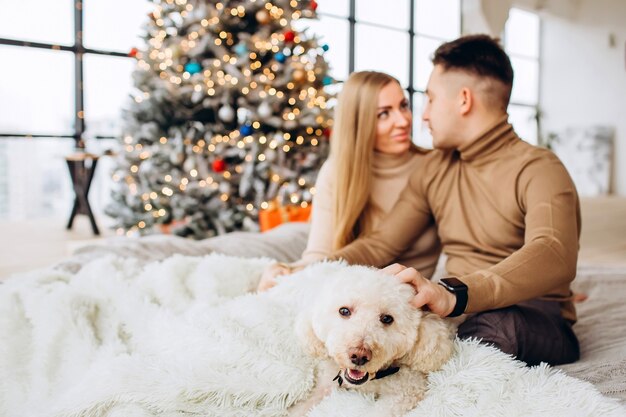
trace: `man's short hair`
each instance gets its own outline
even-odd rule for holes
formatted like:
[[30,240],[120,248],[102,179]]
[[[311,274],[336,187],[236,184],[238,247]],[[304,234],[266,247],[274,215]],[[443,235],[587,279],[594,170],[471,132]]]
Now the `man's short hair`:
[[510,59],[499,43],[499,39],[480,34],[478,35],[468,35],[443,44],[437,48],[432,59],[433,64],[442,66],[444,70],[459,70],[482,78],[486,78],[500,82],[504,88],[493,88],[489,91],[499,97],[495,97],[506,110],[510,99],[514,75]]

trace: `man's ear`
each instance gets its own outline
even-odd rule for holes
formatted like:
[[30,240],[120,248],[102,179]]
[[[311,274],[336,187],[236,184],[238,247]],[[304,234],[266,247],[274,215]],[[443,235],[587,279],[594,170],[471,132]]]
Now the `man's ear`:
[[424,313],[419,325],[417,339],[412,351],[407,354],[403,360],[411,369],[426,373],[438,370],[447,362],[452,355],[454,350],[454,330],[452,325],[433,313]]
[[471,110],[474,104],[474,95],[471,89],[467,87],[462,87],[459,93],[459,101],[460,105],[459,109],[461,115],[467,115]]
[[295,328],[296,334],[306,352],[313,357],[324,357],[328,355],[324,343],[316,335],[312,325],[312,310],[306,309],[301,311],[297,318],[296,317]]

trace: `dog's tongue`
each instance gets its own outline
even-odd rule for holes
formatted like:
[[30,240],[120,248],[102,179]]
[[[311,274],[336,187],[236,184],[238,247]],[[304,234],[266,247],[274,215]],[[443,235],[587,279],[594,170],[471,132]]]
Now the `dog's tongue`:
[[366,372],[353,369],[349,369],[348,372],[349,376],[353,379],[355,380],[359,380],[363,378],[365,376]]

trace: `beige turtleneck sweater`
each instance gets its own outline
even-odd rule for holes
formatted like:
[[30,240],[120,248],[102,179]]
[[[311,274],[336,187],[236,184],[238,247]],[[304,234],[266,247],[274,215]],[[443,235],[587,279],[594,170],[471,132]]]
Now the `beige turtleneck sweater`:
[[[372,162],[372,179],[370,201],[372,208],[372,228],[376,228],[380,222],[392,208],[406,185],[411,174],[415,172],[421,172],[421,166],[429,151],[420,149],[411,151],[401,155],[392,155],[375,152]],[[333,199],[335,171],[329,159],[322,167],[318,175],[315,187],[317,191],[313,201],[311,225],[308,243],[301,260],[291,265],[302,266],[326,258],[332,254],[333,228]],[[424,227],[424,231],[395,256],[393,260],[418,269],[425,277],[431,277],[435,269],[440,254],[441,248],[433,222],[432,221]]]
[[575,277],[581,225],[579,200],[574,184],[560,160],[549,150],[533,146],[521,140],[504,118],[470,144],[454,151],[436,150],[426,155],[419,171],[415,171],[394,208],[374,232],[333,253],[330,259],[344,259],[351,263],[381,266],[389,264],[427,228],[434,217],[447,260],[446,269],[449,274],[459,277],[469,288],[467,314],[508,306],[525,300],[541,297],[560,301],[562,315],[571,322],[577,319],[571,299],[570,283]]

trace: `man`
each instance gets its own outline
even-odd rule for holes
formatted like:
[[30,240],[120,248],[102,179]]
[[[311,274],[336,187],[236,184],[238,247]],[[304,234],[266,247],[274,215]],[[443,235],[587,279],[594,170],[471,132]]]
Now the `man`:
[[580,226],[580,206],[574,184],[558,158],[549,151],[523,142],[508,123],[507,109],[511,94],[513,72],[509,58],[495,40],[485,35],[471,35],[441,45],[434,54],[434,67],[425,93],[428,99],[422,118],[428,124],[436,150],[430,153],[422,168],[415,172],[394,208],[376,231],[333,253],[332,259],[344,259],[350,263],[384,266],[391,262],[420,235],[434,217],[447,259],[446,269],[453,277],[444,279],[441,286],[424,278],[415,269],[394,265],[386,269],[416,287],[417,293],[413,302],[416,307],[426,308],[444,317],[467,313],[469,318],[458,329],[460,338],[477,337],[532,365],[543,361],[552,364],[570,363],[580,358],[578,342],[570,326],[577,320],[569,284],[575,278]]

